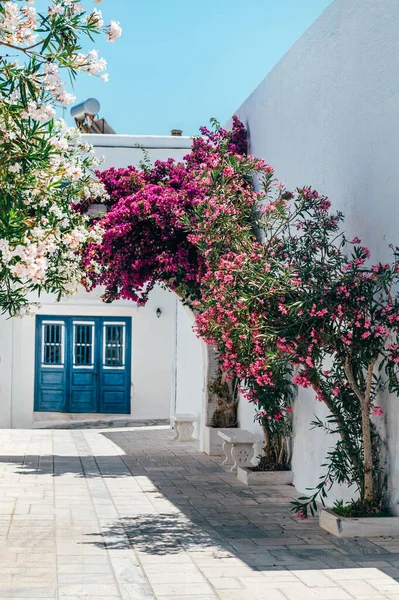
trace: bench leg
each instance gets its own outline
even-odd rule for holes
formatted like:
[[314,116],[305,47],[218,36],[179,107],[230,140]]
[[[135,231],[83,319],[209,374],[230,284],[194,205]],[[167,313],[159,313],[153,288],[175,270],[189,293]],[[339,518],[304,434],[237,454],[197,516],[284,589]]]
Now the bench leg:
[[231,465],[233,464],[232,451],[232,443],[230,443],[225,440],[222,447],[225,454],[225,459],[222,463],[222,465],[227,466]]
[[176,433],[174,438],[172,438],[176,441],[183,442],[188,441],[192,441],[192,435],[194,431],[194,426],[192,422],[176,422]]
[[243,467],[251,467],[251,461],[254,455],[255,450],[253,444],[238,443],[233,445],[231,452],[234,464],[231,469],[232,473],[236,471],[238,466]]

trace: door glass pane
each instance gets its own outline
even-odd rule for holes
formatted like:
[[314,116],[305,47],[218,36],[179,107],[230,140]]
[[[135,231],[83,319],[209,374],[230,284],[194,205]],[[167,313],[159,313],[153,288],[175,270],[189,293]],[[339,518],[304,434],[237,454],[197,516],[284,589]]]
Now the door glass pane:
[[62,365],[64,361],[64,327],[63,323],[50,323],[43,323],[42,338],[42,363],[46,365]]
[[74,322],[74,350],[73,354],[74,362],[74,366],[83,367],[92,367],[94,362],[94,324],[90,323]]
[[124,367],[125,341],[125,326],[120,324],[104,324],[104,365],[110,367]]

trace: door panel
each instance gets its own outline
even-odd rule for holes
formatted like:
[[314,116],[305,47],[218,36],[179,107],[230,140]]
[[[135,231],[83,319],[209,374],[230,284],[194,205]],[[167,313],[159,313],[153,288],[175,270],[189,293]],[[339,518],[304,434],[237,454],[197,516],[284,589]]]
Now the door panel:
[[130,369],[131,355],[130,351],[131,343],[131,329],[130,320],[104,320],[102,324],[102,329],[101,376],[101,386],[100,411],[106,413],[118,413],[125,414],[130,411]]
[[64,412],[67,408],[67,382],[65,358],[65,320],[52,320],[43,318],[38,320],[37,326],[36,345],[36,362],[35,410]]
[[37,317],[36,338],[36,364],[35,411],[48,411],[78,413],[109,413],[130,414],[131,356],[131,318],[71,317],[53,318],[49,317]]
[[71,365],[70,386],[71,391],[70,393],[69,412],[74,413],[93,413],[98,412],[97,407],[98,404],[97,375],[95,351],[95,344],[96,330],[98,327],[97,320],[72,319],[71,327],[72,331]]
[[104,372],[103,375],[103,386],[111,388],[123,386],[125,385],[125,374],[120,372],[116,373],[108,372]]

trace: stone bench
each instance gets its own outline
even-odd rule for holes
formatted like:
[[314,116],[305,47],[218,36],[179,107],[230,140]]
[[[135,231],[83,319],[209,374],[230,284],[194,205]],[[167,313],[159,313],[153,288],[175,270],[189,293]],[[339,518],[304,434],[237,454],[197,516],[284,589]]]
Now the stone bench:
[[190,441],[193,439],[192,436],[194,429],[193,423],[197,421],[197,417],[192,414],[176,414],[171,416],[174,423],[175,433],[174,441],[178,441],[182,442],[186,441]]
[[246,430],[240,429],[218,430],[218,434],[223,440],[223,450],[226,457],[222,464],[223,465],[228,466],[232,465],[231,471],[234,472],[237,470],[237,466],[244,467],[249,467],[254,456],[255,452],[254,445],[262,440],[260,437]]

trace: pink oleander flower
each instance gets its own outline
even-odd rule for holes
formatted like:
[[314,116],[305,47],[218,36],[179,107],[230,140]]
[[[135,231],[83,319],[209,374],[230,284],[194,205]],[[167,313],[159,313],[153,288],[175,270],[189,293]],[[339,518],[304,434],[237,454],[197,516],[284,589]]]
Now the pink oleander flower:
[[301,520],[307,520],[309,518],[308,515],[304,515],[301,511],[298,511],[296,514],[297,518]]
[[363,253],[367,259],[369,259],[371,255],[370,251],[368,247],[365,246],[363,247],[362,248]]

